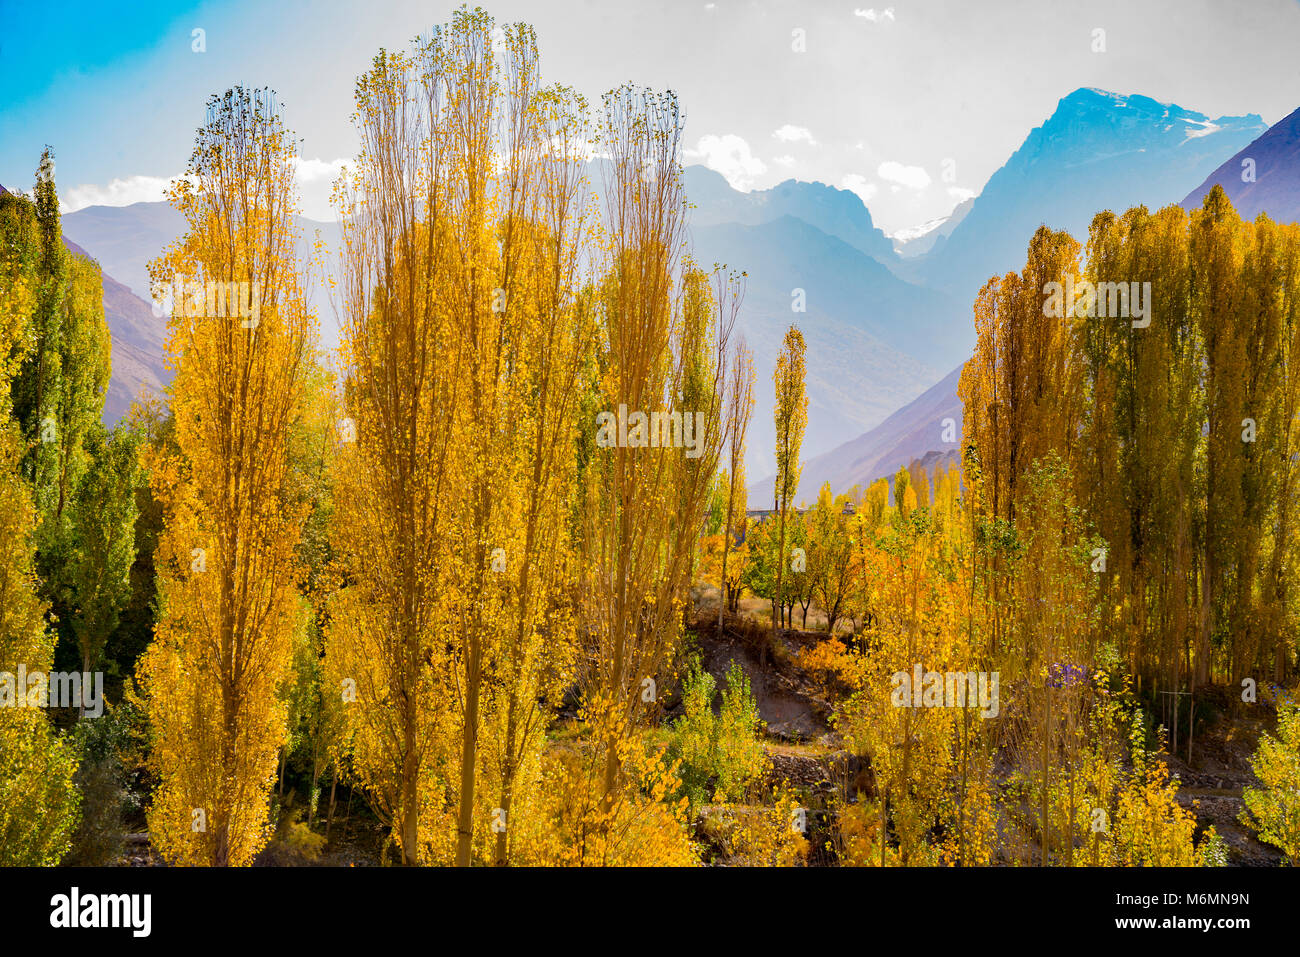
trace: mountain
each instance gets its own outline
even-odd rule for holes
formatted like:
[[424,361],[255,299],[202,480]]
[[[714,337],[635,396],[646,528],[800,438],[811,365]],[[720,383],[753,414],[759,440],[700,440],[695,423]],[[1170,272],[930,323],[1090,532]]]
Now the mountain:
[[[834,494],[846,492],[856,485],[864,489],[877,478],[892,478],[897,469],[919,459],[930,470],[937,462],[956,461],[959,455],[962,421],[962,405],[956,393],[963,363],[913,401],[899,409],[873,429],[823,454],[810,458],[803,463],[800,485],[794,501],[812,504],[822,485],[829,480]],[[773,479],[769,478],[748,487],[750,507],[766,507],[773,495]],[[944,441],[945,429],[950,426],[953,441]]]
[[[952,347],[951,327],[961,312],[948,296],[898,280],[887,268],[850,245],[793,216],[786,216],[753,227],[734,223],[692,228],[696,253],[702,262],[726,262],[730,268],[747,272],[745,296],[737,325],[754,351],[757,378],[755,412],[748,436],[748,475],[758,477],[770,474],[774,441],[772,372],[785,332],[793,321],[805,336],[809,408],[805,455],[828,450],[878,423],[937,379],[941,369],[962,358]],[[793,290],[803,290],[806,312],[792,312]]]
[[[903,274],[949,292],[969,308],[980,288],[991,276],[1022,268],[1029,240],[1040,224],[1067,230],[1083,243],[1094,214],[1105,209],[1121,211],[1142,203],[1153,209],[1176,202],[1220,164],[1262,133],[1265,127],[1259,116],[1208,118],[1202,114],[1138,95],[1123,96],[1096,89],[1080,89],[1063,98],[1050,118],[1031,133],[1003,167],[992,176],[966,216],[941,245]],[[975,331],[968,321],[961,328],[964,348],[973,345]]]
[[166,202],[141,202],[121,207],[99,206],[87,207],[62,217],[64,234],[89,251],[107,273],[115,277],[141,299],[148,302],[150,298],[150,282],[146,265],[184,232],[184,218]]
[[695,226],[707,226],[732,223],[744,225],[760,225],[788,216],[793,216],[842,241],[881,263],[889,264],[897,259],[892,240],[873,223],[870,212],[857,194],[820,183],[787,180],[770,189],[741,192],[733,189],[722,175],[704,166],[687,166],[684,172],[684,185],[689,201],[694,207],[691,218]]
[[[147,264],[181,236],[185,229],[184,217],[166,202],[141,202],[122,207],[92,206],[64,215],[62,219],[65,234],[89,251],[107,272],[118,279],[148,306],[151,294]],[[329,287],[318,269],[312,269],[307,298],[319,316],[322,342],[330,349],[338,344],[337,325],[326,292]],[[314,240],[318,233],[329,249],[336,253],[339,245],[339,229],[337,223],[324,223],[298,217],[300,235],[297,250],[300,263],[312,258]]]
[[918,226],[896,232],[891,237],[895,250],[901,258],[910,258],[920,256],[940,246],[966,216],[974,204],[975,196],[959,204],[949,215]]
[[[151,393],[160,393],[173,376],[163,361],[165,319],[154,315],[152,307],[101,268],[104,315],[110,332],[112,372],[101,420],[110,427],[122,418],[136,399]],[[96,259],[76,242],[64,237],[64,242],[70,251],[92,260]]]
[[126,287],[105,272],[103,276],[105,318],[112,334],[112,375],[107,393],[103,415],[104,422],[109,425],[116,423],[126,412],[133,401],[145,394],[161,394],[165,386],[170,384],[173,374],[165,365],[163,348],[166,318],[154,316],[151,306],[136,296]]
[[[1258,116],[1215,119],[1144,97],[1081,89],[1061,100],[1051,118],[1032,132],[976,199],[966,201],[942,222],[907,243],[902,259],[855,192],[790,179],[772,188],[745,193],[732,189],[723,176],[702,166],[688,166],[684,173],[696,259],[706,265],[717,262],[748,272],[748,289],[739,324],[755,349],[758,403],[749,443],[749,475],[762,476],[771,472],[771,376],[782,335],[791,321],[801,326],[808,345],[809,424],[803,452],[813,458],[870,429],[933,384],[942,370],[966,359],[975,340],[970,305],[988,276],[1021,267],[1031,233],[1044,222],[1083,238],[1095,212],[1143,203],[1155,207],[1176,200],[1265,130]],[[65,232],[140,298],[148,299],[147,262],[178,237],[184,226],[178,214],[164,203],[148,203],[125,207],[92,207],[64,216]],[[308,294],[321,320],[322,346],[337,344],[337,326],[323,277],[315,270]],[[141,353],[157,344],[139,331],[144,315],[108,292],[124,311],[114,314],[115,331]],[[317,233],[336,252],[338,225],[300,220],[303,236],[298,253],[305,258]],[[791,311],[795,289],[803,289],[806,312]],[[598,159],[589,172],[597,194],[602,186]],[[162,382],[160,358],[147,367]],[[147,379],[143,364],[136,379]]]
[[[1287,179],[1300,138],[1300,117],[1294,114],[1261,137],[1265,125],[1257,115],[1208,119],[1205,115],[1138,95],[1122,96],[1095,89],[1080,89],[1061,100],[1051,117],[1028,135],[1023,144],[993,176],[979,196],[961,205],[950,218],[902,244],[897,274],[944,293],[960,306],[945,330],[926,329],[931,335],[946,335],[946,365],[967,356],[975,338],[969,306],[988,277],[1022,268],[1029,239],[1040,224],[1066,230],[1084,242],[1092,217],[1102,209],[1124,210],[1140,203],[1154,209],[1175,201],[1211,170],[1231,173],[1240,183],[1240,159],[1256,149],[1257,195],[1273,195],[1276,208],[1284,208],[1291,184]],[[961,407],[955,393],[960,367],[866,433],[819,455],[808,447],[798,497],[811,502],[825,480],[838,493],[891,474],[913,460],[938,460],[957,455],[958,442],[942,442],[943,420],[952,417],[960,434]],[[770,478],[750,486],[752,501],[768,501],[773,486]],[[932,248],[918,257],[916,244],[929,240]],[[913,342],[886,341],[904,348],[916,348]]]
[[[722,263],[747,273],[746,295],[738,322],[756,356],[756,406],[747,441],[747,474],[752,477],[771,474],[774,438],[772,373],[785,331],[792,322],[801,327],[807,347],[808,424],[803,446],[805,455],[817,455],[878,424],[893,411],[913,399],[938,378],[941,370],[969,355],[966,336],[953,330],[970,325],[967,308],[945,293],[901,280],[892,271],[899,261],[892,240],[874,225],[868,209],[854,192],[790,179],[769,190],[737,191],[719,173],[702,166],[688,166],[684,172],[684,185],[691,207],[690,225],[696,258],[703,263]],[[806,312],[793,312],[795,290],[802,290]],[[961,206],[950,219],[953,229],[966,213]],[[600,174],[594,168],[591,175],[599,194]]]
[[[1246,219],[1253,219],[1262,211],[1278,222],[1292,222],[1300,220],[1300,108],[1273,126],[1214,171],[1202,184],[1184,199],[1182,205],[1187,208],[1199,207],[1204,197],[1216,183],[1222,186],[1239,214]],[[1253,173],[1253,181],[1243,180],[1249,171]],[[1253,161],[1253,171],[1248,170],[1247,160]]]
[[[792,320],[802,326],[808,345],[810,424],[804,447],[811,453],[826,450],[874,425],[936,379],[941,369],[962,356],[951,348],[950,325],[961,320],[961,311],[948,296],[898,280],[877,258],[895,259],[890,240],[874,224],[857,194],[823,185],[790,180],[770,190],[742,193],[731,188],[722,175],[694,165],[684,171],[696,257],[702,263],[722,262],[750,274],[740,324],[755,351],[759,399],[750,444],[751,476],[771,471],[771,377],[782,336]],[[183,219],[166,203],[140,203],[125,207],[91,207],[64,216],[64,231],[137,295],[147,299],[150,285],[145,265],[184,231]],[[323,291],[328,288],[318,272],[310,286],[326,348],[337,344],[337,322]],[[338,225],[301,219],[303,259],[317,231],[333,251],[338,246]],[[138,301],[134,312],[123,301],[115,325],[136,334],[150,307]],[[114,397],[151,377],[124,369],[126,380],[113,386]],[[807,313],[792,313],[792,289],[805,290]],[[162,350],[161,340],[145,341],[131,337],[132,348]],[[597,162],[589,172],[598,193],[602,180]],[[164,382],[159,358],[152,378]]]

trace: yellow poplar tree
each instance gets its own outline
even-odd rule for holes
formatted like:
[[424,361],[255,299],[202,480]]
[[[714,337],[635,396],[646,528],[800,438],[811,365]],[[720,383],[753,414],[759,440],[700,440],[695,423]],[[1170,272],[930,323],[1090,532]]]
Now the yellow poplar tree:
[[[742,336],[732,356],[726,410],[726,424],[728,447],[727,490],[726,516],[724,520],[721,562],[719,577],[719,630],[722,626],[723,616],[729,600],[735,604],[741,572],[737,569],[729,578],[727,568],[729,554],[738,538],[743,540],[747,523],[746,492],[744,478],[745,439],[754,408],[753,386],[755,377],[751,352]],[[732,587],[732,579],[738,584]]]
[[355,122],[362,148],[338,193],[342,231],[340,278],[344,404],[337,424],[336,507],[332,533],[341,587],[329,600],[324,691],[343,703],[345,750],[352,775],[381,821],[389,825],[405,865],[416,865],[431,832],[447,832],[452,714],[447,695],[450,633],[446,614],[453,494],[460,481],[461,449],[450,420],[458,392],[462,355],[443,301],[448,286],[450,160],[443,130],[429,126],[446,98],[443,76],[435,69],[437,50],[432,42],[419,44],[411,55],[381,52],[357,83]]
[[305,509],[288,501],[289,433],[300,410],[304,359],[313,332],[294,258],[294,146],[270,91],[234,88],[210,101],[186,177],[175,186],[169,199],[186,220],[187,234],[151,267],[156,282],[182,276],[169,326],[168,358],[177,372],[171,391],[178,455],[155,450],[150,462],[152,486],[167,515],[157,552],[159,617],[154,640],[139,665],[153,739],[152,764],[159,779],[148,817],[153,843],[170,860],[185,864],[249,865],[273,830],[267,803],[287,722],[281,685],[291,677],[291,635],[303,625],[295,556]]
[[[798,490],[801,471],[800,453],[807,422],[807,399],[805,387],[805,346],[803,336],[797,327],[791,325],[785,335],[774,372],[775,399],[774,416],[776,431],[776,475],[774,485],[774,500],[778,525],[777,537],[778,541],[773,623],[773,639],[782,621],[784,571],[789,560],[786,554],[787,513]],[[764,646],[764,665],[766,660],[766,646]]]
[[496,28],[484,12],[463,10],[408,55],[381,53],[358,85],[356,121],[364,146],[341,198],[344,223],[344,360],[349,433],[337,461],[341,493],[335,527],[341,589],[334,595],[326,648],[331,683],[356,695],[347,705],[354,773],[400,847],[405,862],[508,863],[536,811],[540,748],[549,708],[572,680],[574,649],[571,522],[576,481],[575,432],[594,319],[579,290],[580,251],[587,238],[584,166],[588,142],[584,101],[569,89],[540,86],[536,40],[526,24]]
[[657,687],[678,643],[701,522],[722,447],[724,386],[733,311],[711,288],[706,274],[682,261],[685,218],[681,159],[682,118],[675,95],[625,86],[606,95],[601,132],[607,222],[604,273],[599,292],[602,321],[597,338],[598,380],[593,387],[594,419],[583,424],[596,432],[604,416],[626,415],[627,426],[598,433],[584,474],[582,617],[587,663],[581,671],[590,726],[601,745],[598,799],[579,827],[593,836],[586,853],[594,861],[613,862],[623,853],[613,840],[644,804],[641,793],[670,793],[672,788],[629,787],[637,781],[666,779],[646,766],[639,726],[657,704]]

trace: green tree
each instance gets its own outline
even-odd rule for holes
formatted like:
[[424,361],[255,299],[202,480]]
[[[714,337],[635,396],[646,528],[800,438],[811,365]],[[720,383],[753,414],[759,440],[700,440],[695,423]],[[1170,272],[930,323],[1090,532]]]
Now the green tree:
[[728,668],[717,713],[713,710],[718,690],[715,678],[703,668],[698,657],[691,657],[682,691],[685,714],[673,724],[672,752],[682,760],[680,774],[684,792],[693,805],[715,802],[734,802],[742,799],[747,789],[765,770],[767,758],[760,736],[762,726],[746,672],[734,660]]
[[28,673],[48,673],[53,659],[53,640],[44,623],[45,605],[37,595],[31,531],[34,515],[30,493],[16,472],[21,446],[7,415],[7,401],[0,399],[0,865],[36,866],[57,864],[67,850],[79,816],[79,797],[72,781],[78,766],[73,746],[54,731],[41,703],[28,696],[29,688],[15,685],[20,667]]
[[97,667],[109,637],[117,627],[121,612],[131,595],[130,571],[135,557],[136,490],[140,482],[135,434],[125,427],[108,436],[97,434],[91,445],[91,464],[82,480],[72,508],[71,521],[74,548],[70,557],[70,578],[74,588],[75,602],[73,625],[85,672]]
[[1245,788],[1242,795],[1247,809],[1241,813],[1243,821],[1256,829],[1260,839],[1282,849],[1292,867],[1300,864],[1300,748],[1300,705],[1286,700],[1278,709],[1278,735],[1263,734],[1250,765],[1263,786]]
[[845,512],[850,500],[847,495],[832,496],[830,483],[826,482],[821,488],[817,502],[803,516],[808,538],[808,564],[813,594],[827,616],[827,631],[833,634],[854,584],[854,547],[851,526],[853,518]]

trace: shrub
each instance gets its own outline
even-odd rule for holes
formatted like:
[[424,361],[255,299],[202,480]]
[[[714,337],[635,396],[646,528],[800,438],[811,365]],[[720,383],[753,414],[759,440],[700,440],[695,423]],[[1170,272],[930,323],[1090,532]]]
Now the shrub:
[[682,692],[686,714],[674,724],[671,751],[680,761],[683,791],[693,805],[717,801],[736,801],[742,798],[747,788],[763,774],[767,765],[766,753],[760,739],[761,723],[747,677],[743,669],[733,661],[727,673],[719,713],[714,714],[713,703],[717,693],[716,680],[701,666],[698,658],[692,658]]
[[1285,853],[1292,867],[1300,863],[1300,705],[1285,703],[1280,704],[1278,715],[1278,737],[1264,733],[1250,765],[1263,787],[1244,789],[1243,796],[1246,806],[1240,819],[1258,832],[1260,840],[1277,846]]
[[73,782],[81,796],[81,820],[72,838],[70,852],[64,863],[77,866],[105,866],[113,864],[121,857],[126,835],[124,816],[139,802],[127,787],[127,777],[122,758],[129,730],[119,709],[112,708],[99,718],[82,718],[72,730],[71,739],[80,754],[80,762]]

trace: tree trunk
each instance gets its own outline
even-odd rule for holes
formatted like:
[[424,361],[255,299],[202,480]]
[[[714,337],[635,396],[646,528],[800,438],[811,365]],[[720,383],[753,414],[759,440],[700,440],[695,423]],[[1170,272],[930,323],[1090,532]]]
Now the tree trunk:
[[336,767],[332,776],[326,831],[325,829],[325,839],[328,844],[336,805],[336,789],[338,776]]
[[478,727],[479,691],[481,675],[481,649],[478,638],[471,639],[467,676],[465,716],[462,745],[456,867],[470,866],[472,850],[476,760]]
[[508,866],[508,846],[507,839],[513,793],[514,778],[516,770],[513,758],[513,751],[517,729],[516,706],[512,699],[509,710],[507,721],[506,744],[507,752],[502,773],[502,783],[499,806],[503,813],[503,828],[496,833],[495,850],[495,865],[499,867]]
[[416,867],[418,859],[418,793],[419,757],[416,745],[416,703],[412,694],[408,690],[404,710],[404,743],[402,777],[402,793],[400,833],[403,855],[403,865]]

